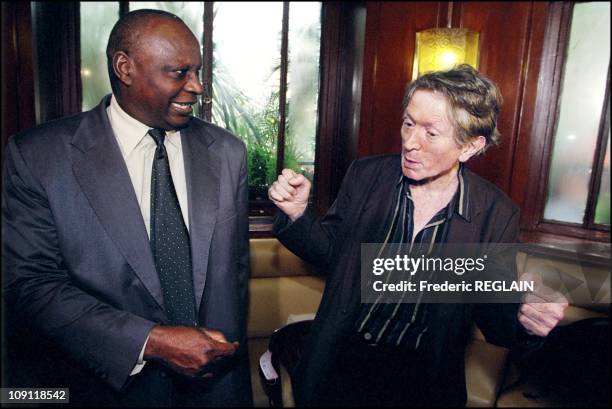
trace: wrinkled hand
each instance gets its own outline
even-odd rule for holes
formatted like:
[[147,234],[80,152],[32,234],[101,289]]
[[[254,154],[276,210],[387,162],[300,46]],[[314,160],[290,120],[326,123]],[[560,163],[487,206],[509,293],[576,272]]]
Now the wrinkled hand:
[[540,275],[527,273],[520,277],[521,281],[534,281],[534,291],[526,293],[524,297],[518,313],[518,319],[529,334],[543,337],[548,335],[551,330],[555,327],[564,316],[564,311],[568,306],[568,301],[565,296],[558,292],[551,289],[543,284]]
[[295,173],[292,169],[283,169],[282,173],[278,177],[277,181],[272,184],[268,190],[268,196],[271,201],[293,221],[302,216],[308,204],[308,200],[311,184],[307,178],[300,174]]
[[221,332],[207,329],[202,327],[170,326],[156,326],[151,330],[145,349],[144,360],[157,360],[179,373],[191,377],[211,377],[210,364],[223,358],[234,354],[238,346],[238,342],[229,343]]

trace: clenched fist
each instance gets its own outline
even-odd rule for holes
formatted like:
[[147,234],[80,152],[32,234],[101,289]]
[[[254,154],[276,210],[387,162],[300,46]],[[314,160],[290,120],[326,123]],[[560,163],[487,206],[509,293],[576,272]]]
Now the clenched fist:
[[304,212],[308,204],[308,200],[311,184],[307,178],[300,174],[295,173],[292,169],[283,169],[277,180],[272,184],[268,190],[268,196],[271,201],[293,221],[299,218]]
[[533,281],[535,287],[533,292],[529,292],[525,295],[521,306],[518,313],[518,319],[529,334],[545,337],[563,318],[565,309],[568,307],[568,301],[565,296],[543,284],[541,276],[537,274],[525,273],[519,279],[523,281]]

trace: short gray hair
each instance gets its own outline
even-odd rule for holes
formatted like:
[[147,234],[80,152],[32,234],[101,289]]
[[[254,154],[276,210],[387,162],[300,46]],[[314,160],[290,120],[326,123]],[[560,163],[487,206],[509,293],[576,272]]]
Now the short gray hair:
[[455,136],[457,143],[462,146],[469,143],[471,139],[480,136],[485,137],[486,141],[485,147],[479,152],[482,153],[492,145],[498,144],[500,135],[497,126],[498,115],[501,109],[502,97],[497,85],[491,80],[467,64],[461,64],[449,70],[426,73],[409,84],[406,89],[403,102],[403,111],[407,107],[414,93],[418,90],[431,91],[446,97],[450,105],[450,116],[457,132]]

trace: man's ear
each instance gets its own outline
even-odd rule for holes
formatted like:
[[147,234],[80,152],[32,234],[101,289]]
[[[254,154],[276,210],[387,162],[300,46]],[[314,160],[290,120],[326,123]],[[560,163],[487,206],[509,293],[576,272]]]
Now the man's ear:
[[132,83],[133,60],[123,51],[117,51],[113,57],[112,66],[115,74],[120,81],[126,86],[130,86]]
[[484,148],[486,144],[486,138],[483,136],[477,136],[479,137],[472,138],[471,141],[462,147],[462,152],[459,157],[459,162],[465,162]]

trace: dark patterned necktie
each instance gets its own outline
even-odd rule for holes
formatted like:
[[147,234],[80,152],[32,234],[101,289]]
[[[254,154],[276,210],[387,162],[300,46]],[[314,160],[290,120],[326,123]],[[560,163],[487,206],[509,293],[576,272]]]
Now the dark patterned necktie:
[[156,267],[160,280],[166,311],[171,325],[197,325],[196,320],[190,244],[188,232],[184,222],[175,189],[172,181],[167,153],[164,145],[165,131],[158,129],[152,129],[148,132],[154,140],[157,146],[152,169],[151,190],[150,241]]

